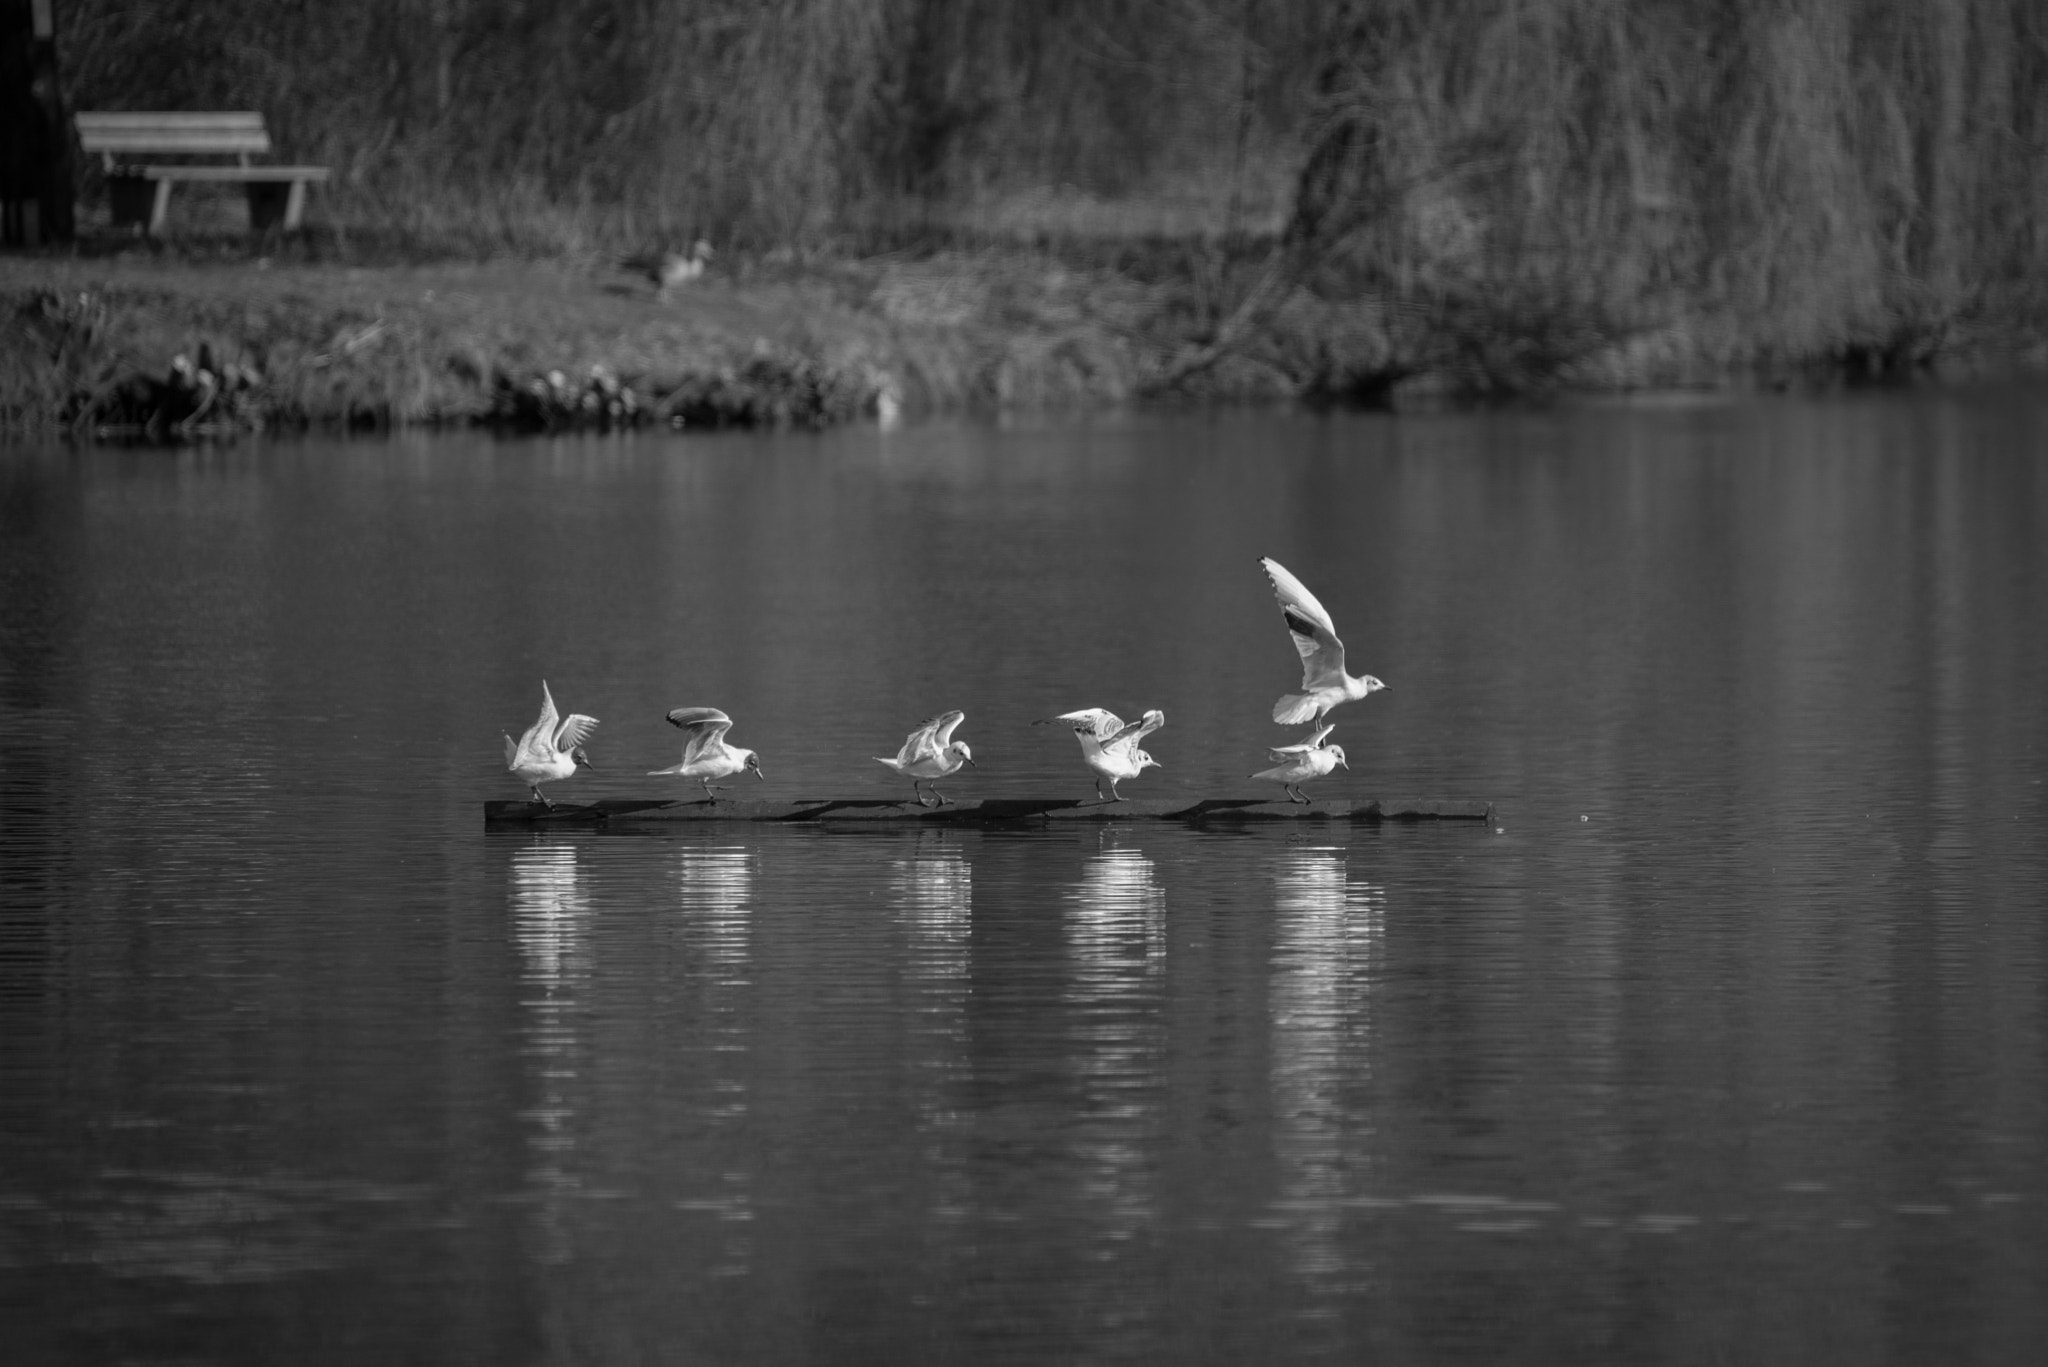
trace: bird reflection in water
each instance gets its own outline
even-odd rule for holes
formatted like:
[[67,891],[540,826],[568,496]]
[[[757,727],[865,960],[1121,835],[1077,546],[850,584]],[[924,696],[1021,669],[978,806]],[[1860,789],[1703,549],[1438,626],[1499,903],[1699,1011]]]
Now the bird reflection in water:
[[933,1176],[931,1213],[936,1220],[956,1226],[969,1222],[974,1204],[969,1153],[972,1106],[966,1095],[971,1072],[966,1029],[972,926],[972,868],[954,831],[919,830],[907,858],[891,860],[889,887],[902,947],[899,957],[916,1082],[913,1100],[921,1162]]
[[919,831],[910,857],[891,862],[891,889],[899,909],[908,944],[907,975],[928,990],[951,996],[965,984],[971,927],[972,869],[950,831]]
[[686,946],[710,968],[713,983],[726,987],[745,985],[750,957],[751,922],[748,912],[753,876],[751,852],[740,846],[716,846],[703,848],[684,848],[677,852],[677,886]]
[[589,990],[592,974],[590,950],[591,901],[581,879],[575,844],[543,840],[513,853],[509,888],[511,920],[522,963],[522,1002],[529,1055],[535,1059],[535,1103],[521,1114],[531,1127],[527,1142],[533,1158],[526,1180],[539,1197],[537,1255],[544,1263],[568,1262],[572,1248],[566,1224],[567,1202],[579,1184],[574,1162],[576,1145],[576,1082],[585,1048],[578,1029],[581,997]]
[[[1166,896],[1153,861],[1106,830],[1075,885],[1064,928],[1069,967],[1066,997],[1073,1028],[1067,1048],[1079,1085],[1079,1124],[1073,1144],[1080,1177],[1077,1206],[1091,1230],[1090,1256],[1105,1263],[1141,1258],[1159,1220],[1158,1157],[1166,1126],[1163,1083],[1167,1037],[1162,1011],[1166,956]],[[1125,1335],[1150,1332],[1135,1321],[1128,1299],[1117,1295],[1099,1306],[1100,1330]],[[1113,1275],[1098,1283],[1108,1288],[1121,1285]]]
[[[706,1016],[702,1038],[707,1052],[704,1084],[708,1093],[699,1104],[713,1126],[740,1128],[749,1123],[749,1082],[752,1039],[748,1010],[751,987],[753,852],[743,845],[681,847],[676,854],[676,884],[682,934],[696,996]],[[709,1271],[716,1276],[742,1276],[751,1270],[754,1249],[751,1229],[755,1211],[749,1168],[734,1163],[722,1171],[702,1174],[707,1186],[680,1200],[680,1208],[708,1213],[718,1224],[717,1253]]]
[[1301,1285],[1311,1298],[1304,1311],[1311,1317],[1334,1316],[1365,1270],[1347,1265],[1340,1238],[1345,1199],[1373,1172],[1372,1131],[1355,1098],[1371,1084],[1370,989],[1382,955],[1386,893],[1379,885],[1352,878],[1342,849],[1305,847],[1288,850],[1275,865],[1276,915],[1271,971],[1272,1087],[1276,1147],[1282,1178],[1277,1210]]

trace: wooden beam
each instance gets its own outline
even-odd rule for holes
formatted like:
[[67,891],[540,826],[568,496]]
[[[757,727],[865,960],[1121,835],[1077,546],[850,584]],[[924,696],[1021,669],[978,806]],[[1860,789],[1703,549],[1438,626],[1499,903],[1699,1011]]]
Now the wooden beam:
[[586,806],[559,802],[552,808],[523,799],[485,802],[486,826],[604,825],[609,826],[707,822],[834,822],[990,825],[1012,823],[1164,820],[1200,823],[1311,821],[1368,824],[1425,821],[1491,821],[1493,805],[1481,800],[1407,799],[1327,799],[1306,804],[1260,798],[1144,799],[1107,803],[1092,799],[965,799],[934,807],[890,799],[727,800],[711,803],[701,799],[602,799]]

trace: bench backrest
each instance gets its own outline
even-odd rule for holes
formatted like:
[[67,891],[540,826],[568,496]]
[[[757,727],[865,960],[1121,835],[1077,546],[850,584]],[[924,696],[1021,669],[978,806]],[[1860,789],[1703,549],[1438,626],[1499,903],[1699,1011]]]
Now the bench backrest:
[[81,112],[73,116],[83,151],[101,154],[111,168],[116,153],[238,155],[245,165],[250,155],[269,155],[272,146],[261,112]]

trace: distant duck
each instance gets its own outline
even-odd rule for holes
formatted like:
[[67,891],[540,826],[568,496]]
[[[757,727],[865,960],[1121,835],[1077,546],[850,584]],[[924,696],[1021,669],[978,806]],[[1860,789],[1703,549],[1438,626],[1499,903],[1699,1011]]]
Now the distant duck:
[[1326,722],[1302,743],[1269,749],[1269,758],[1280,762],[1274,767],[1249,776],[1254,779],[1280,783],[1290,801],[1306,804],[1311,800],[1300,792],[1299,785],[1310,779],[1326,776],[1337,766],[1349,767],[1342,746],[1323,744],[1334,727]]
[[1346,701],[1360,700],[1388,686],[1374,676],[1350,676],[1346,670],[1345,646],[1335,633],[1331,616],[1301,581],[1270,557],[1260,561],[1270,580],[1303,665],[1303,693],[1283,695],[1273,706],[1273,721],[1287,726],[1321,719],[1330,709]]
[[686,285],[703,277],[714,251],[707,241],[700,239],[693,243],[688,253],[666,252],[659,258],[654,272],[659,294],[664,297],[673,289]]
[[[1096,791],[1102,802],[1124,801],[1117,789],[1119,780],[1137,778],[1146,767],[1164,767],[1138,746],[1139,741],[1165,724],[1162,710],[1148,710],[1139,721],[1127,724],[1106,709],[1092,708],[1061,715],[1033,725],[1063,724],[1072,727],[1080,744],[1086,764],[1097,774]],[[1109,793],[1104,796],[1101,785],[1106,778],[1110,785]]]
[[508,770],[529,784],[534,799],[552,811],[554,804],[540,792],[539,783],[571,777],[579,764],[595,768],[581,747],[597,724],[596,718],[574,713],[565,720],[558,720],[557,708],[547,684],[543,681],[543,704],[537,720],[516,744],[508,734],[503,741]]
[[699,780],[703,785],[708,802],[716,802],[713,779],[751,770],[766,781],[757,754],[753,750],[729,746],[724,738],[733,721],[719,709],[704,707],[682,707],[666,713],[666,720],[689,733],[679,765],[648,772],[652,775],[678,775]]
[[[952,733],[964,719],[964,712],[954,710],[926,720],[910,733],[897,756],[893,758],[875,757],[878,762],[913,780],[913,791],[920,806],[940,806],[949,802],[936,789],[933,780],[957,772],[962,766],[975,764],[966,743],[951,740]],[[936,802],[927,804],[917,786],[922,783],[929,787]]]

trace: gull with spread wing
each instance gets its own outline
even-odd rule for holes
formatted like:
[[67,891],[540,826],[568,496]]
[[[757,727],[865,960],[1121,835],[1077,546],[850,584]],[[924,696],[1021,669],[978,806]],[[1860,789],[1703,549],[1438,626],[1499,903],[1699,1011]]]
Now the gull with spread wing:
[[516,743],[506,734],[503,743],[508,770],[528,783],[534,798],[552,811],[554,804],[540,792],[539,783],[571,777],[579,764],[595,768],[582,748],[598,720],[578,713],[561,720],[547,684],[543,680],[543,704],[537,720]]
[[722,710],[706,707],[680,707],[667,712],[666,720],[687,732],[681,763],[664,769],[649,771],[650,775],[675,775],[700,780],[709,802],[717,802],[711,779],[733,775],[751,769],[765,782],[765,776],[755,751],[728,745],[724,739],[733,722]]
[[[875,757],[878,762],[913,780],[913,791],[920,806],[939,806],[948,802],[933,785],[933,780],[955,773],[965,764],[974,765],[967,743],[951,740],[953,732],[964,719],[964,712],[954,710],[926,720],[910,733],[898,755],[893,758]],[[930,789],[935,802],[927,805],[918,786],[921,782]]]
[[[1106,709],[1092,708],[1060,715],[1033,725],[1063,724],[1071,727],[1079,741],[1086,764],[1097,774],[1096,790],[1103,802],[1124,801],[1117,789],[1119,780],[1135,778],[1147,767],[1164,767],[1137,745],[1142,739],[1165,724],[1162,710],[1148,710],[1139,721],[1127,724]],[[1102,792],[1102,780],[1107,779],[1111,788],[1106,797]]]
[[1299,579],[1270,557],[1259,561],[1270,579],[1292,639],[1303,661],[1303,693],[1283,695],[1273,707],[1273,721],[1287,726],[1322,719],[1329,709],[1346,701],[1362,699],[1388,686],[1374,676],[1351,676],[1346,672],[1345,647],[1335,632],[1331,616]]
[[1289,800],[1306,804],[1310,801],[1298,788],[1302,782],[1327,775],[1338,765],[1348,766],[1342,746],[1323,744],[1334,724],[1324,723],[1302,743],[1269,749],[1269,758],[1278,762],[1275,767],[1250,775],[1254,779],[1280,783]]

